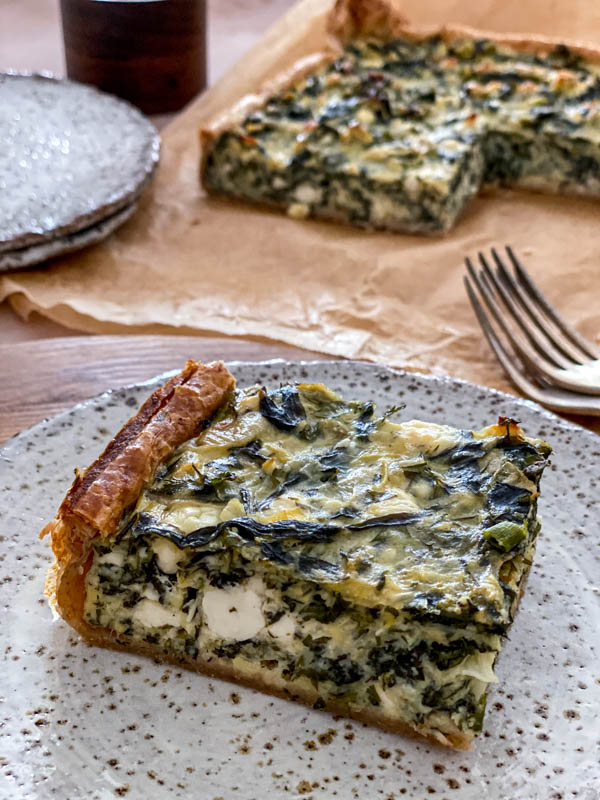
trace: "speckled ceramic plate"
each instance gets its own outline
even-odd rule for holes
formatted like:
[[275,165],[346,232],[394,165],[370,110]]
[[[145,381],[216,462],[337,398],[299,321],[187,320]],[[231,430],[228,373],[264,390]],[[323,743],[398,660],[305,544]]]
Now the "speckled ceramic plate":
[[0,73],[0,252],[22,248],[87,228],[131,204],[149,182],[158,161],[160,140],[154,126],[136,109],[126,102],[88,86],[43,75]]
[[0,252],[0,272],[8,271],[37,265],[59,255],[75,252],[103,240],[131,217],[138,207],[138,201],[134,202],[98,223],[71,234],[66,234],[51,240],[12,251]]
[[0,450],[1,519],[0,600],[2,619],[0,630],[0,798],[108,800],[113,797],[226,799],[303,798],[449,800],[599,800],[600,676],[599,518],[600,438],[524,401],[462,382],[390,371],[374,365],[348,362],[276,363],[231,365],[240,385],[302,379],[324,382],[349,397],[376,400],[380,408],[405,401],[404,418],[418,417],[470,429],[494,422],[499,414],[519,418],[528,434],[548,439],[555,449],[553,464],[544,477],[540,508],[544,524],[535,562],[517,620],[497,665],[499,682],[490,693],[484,731],[472,753],[456,753],[370,728],[246,689],[136,657],[89,647],[61,620],[54,620],[42,596],[44,573],[51,560],[47,543],[38,541],[37,532],[52,517],[72,478],[75,465],[86,466],[159,381],[107,393],[15,437]]

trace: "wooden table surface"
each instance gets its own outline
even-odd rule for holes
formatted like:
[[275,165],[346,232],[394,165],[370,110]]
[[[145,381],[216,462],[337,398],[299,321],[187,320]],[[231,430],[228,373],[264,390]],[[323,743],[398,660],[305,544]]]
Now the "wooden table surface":
[[[0,443],[22,429],[107,389],[147,379],[161,372],[182,366],[186,359],[262,360],[273,358],[312,358],[316,355],[292,347],[221,337],[143,336],[88,336],[67,329],[36,314],[28,321],[21,320],[7,302],[0,304]],[[35,71],[47,70],[59,76],[65,74],[58,0],[0,0],[0,68]],[[208,36],[209,82],[214,82],[256,41],[263,32],[293,4],[294,0],[221,0],[209,3]],[[167,118],[157,118],[156,122],[159,128],[165,124]]]
[[20,430],[70,407],[87,398],[109,389],[146,380],[162,372],[182,367],[189,357],[205,361],[221,359],[228,361],[240,360],[257,361],[275,358],[284,358],[292,360],[322,358],[323,356],[284,345],[273,345],[233,338],[173,336],[91,336],[55,337],[14,344],[0,344],[0,363],[2,367],[2,379],[0,383],[0,443]]

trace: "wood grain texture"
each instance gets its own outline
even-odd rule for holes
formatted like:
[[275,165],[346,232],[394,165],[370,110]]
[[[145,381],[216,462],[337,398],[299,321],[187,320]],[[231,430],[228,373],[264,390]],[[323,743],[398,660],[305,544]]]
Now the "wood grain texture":
[[[291,360],[324,360],[333,357],[289,346],[231,338],[174,336],[90,336],[80,335],[0,345],[0,444],[21,430],[104,391],[147,380],[163,372],[181,368],[188,358],[206,361],[221,359],[227,361],[258,361],[279,358]],[[600,434],[600,421],[596,418],[564,415],[567,419]]]
[[232,338],[168,336],[76,336],[0,345],[0,444],[21,430],[106,390],[143,381],[168,370],[180,369],[188,358],[205,361],[218,360],[232,361],[236,360],[255,361],[277,358],[296,360],[324,359],[324,355],[283,345],[274,345]]

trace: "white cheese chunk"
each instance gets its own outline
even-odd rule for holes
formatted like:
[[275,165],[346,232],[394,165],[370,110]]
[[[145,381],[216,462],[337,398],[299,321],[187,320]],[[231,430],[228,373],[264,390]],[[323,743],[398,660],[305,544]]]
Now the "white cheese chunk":
[[305,219],[310,214],[310,209],[308,205],[304,203],[293,203],[288,206],[287,212],[288,216],[294,219]]
[[238,498],[232,498],[224,507],[220,514],[220,520],[225,521],[244,516],[245,514],[245,510],[242,504]]
[[387,194],[373,194],[370,211],[370,220],[374,223],[382,223],[404,216],[404,209],[392,198]]
[[103,556],[99,559],[99,563],[104,564],[109,564],[117,566],[123,566],[125,559],[125,553],[121,551],[109,551],[108,553],[101,555]]
[[156,556],[159,568],[164,574],[172,574],[176,572],[178,563],[183,554],[182,550],[166,538],[160,537],[156,537],[152,542],[152,549]]
[[148,583],[143,590],[142,596],[149,599],[149,600],[158,602],[159,598],[158,592],[154,586]]
[[202,601],[202,607],[205,623],[213,635],[226,640],[242,641],[256,636],[265,626],[265,619],[262,608],[263,602],[264,586],[260,578],[253,577],[243,584],[224,589],[210,588],[205,591]]
[[395,439],[394,444],[397,451],[408,454],[421,454],[422,451],[432,454],[440,453],[457,445],[461,435],[459,431],[448,426],[414,420],[393,425],[395,432]]
[[288,641],[292,639],[295,633],[296,625],[294,618],[289,615],[285,615],[267,628],[268,633],[274,637],[283,641]]
[[219,516],[221,508],[215,505],[206,504],[201,506],[189,501],[182,500],[173,502],[170,509],[163,517],[163,521],[174,526],[183,533],[187,534],[199,528],[217,525],[219,521]]
[[368,109],[363,106],[359,108],[355,116],[360,123],[365,126],[369,126],[373,124],[375,120],[375,115],[372,110]]
[[405,178],[403,182],[403,188],[406,193],[411,200],[415,200],[418,198],[421,191],[421,185],[419,180],[415,174],[409,173]]
[[412,494],[419,500],[424,502],[432,498],[434,491],[434,486],[431,482],[424,479],[417,479],[412,482],[411,489]]
[[369,515],[374,517],[383,516],[390,514],[409,513],[417,512],[421,509],[408,492],[398,491],[395,495],[383,501],[371,504],[368,509]]
[[307,204],[320,203],[322,200],[322,190],[318,187],[314,186],[309,183],[303,183],[296,187],[294,194],[295,199],[300,203]]
[[133,621],[146,628],[152,628],[166,626],[179,627],[183,627],[185,623],[185,616],[179,612],[173,612],[163,607],[157,602],[145,598],[138,602],[134,609],[133,616]]
[[493,664],[496,656],[496,652],[486,652],[469,656],[456,667],[456,671],[461,674],[473,677],[486,683],[492,683],[499,682],[493,670]]

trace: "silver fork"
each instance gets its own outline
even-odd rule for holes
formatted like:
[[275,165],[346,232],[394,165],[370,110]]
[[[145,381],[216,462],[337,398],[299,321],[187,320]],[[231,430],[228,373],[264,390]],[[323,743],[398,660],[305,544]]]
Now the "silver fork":
[[[482,328],[493,350],[512,381],[525,393],[541,404],[554,410],[600,416],[600,352],[561,317],[541,293],[510,247],[505,247],[513,269],[509,270],[496,250],[492,249],[494,270],[483,253],[477,254],[483,270],[477,272],[470,258],[465,259],[471,281],[465,276],[465,283],[469,297]],[[509,351],[498,332],[498,327],[514,351]],[[480,296],[490,313],[485,312]],[[479,298],[470,282],[479,291]]]

